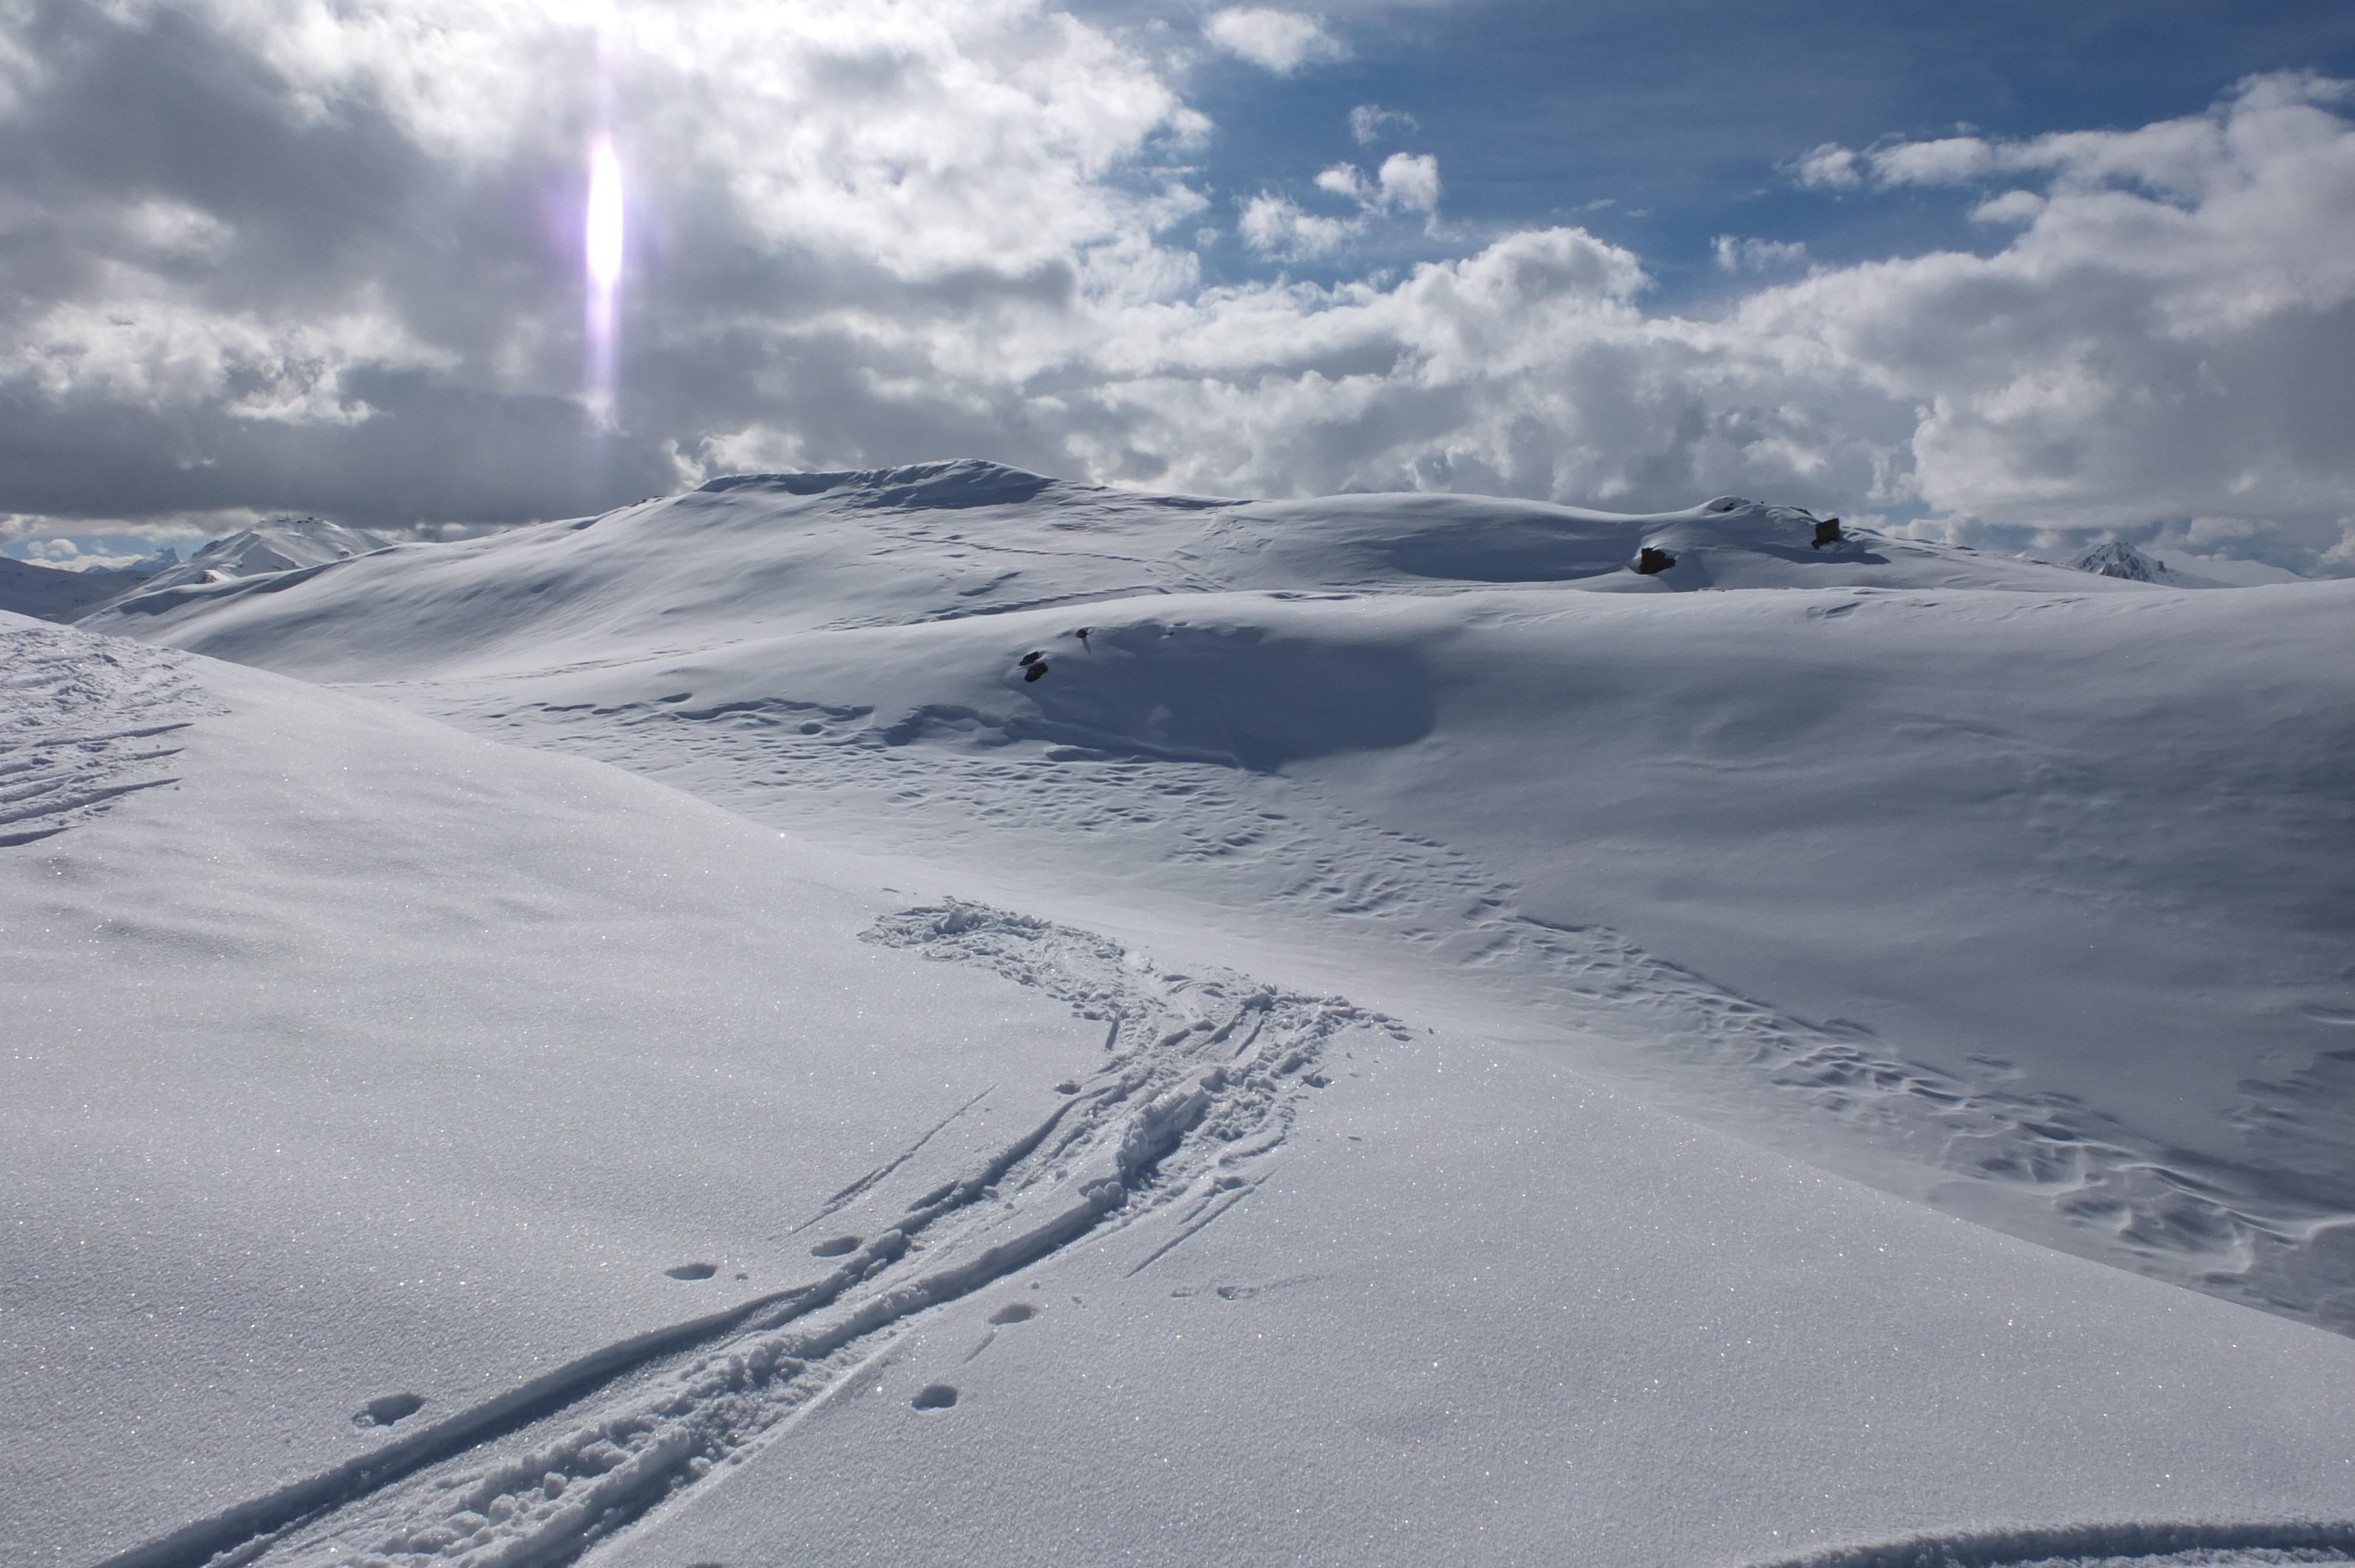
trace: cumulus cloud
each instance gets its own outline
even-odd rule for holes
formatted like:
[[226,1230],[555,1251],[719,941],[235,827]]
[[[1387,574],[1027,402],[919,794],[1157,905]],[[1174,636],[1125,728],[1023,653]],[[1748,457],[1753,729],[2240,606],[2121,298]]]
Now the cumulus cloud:
[[1202,26],[1205,37],[1216,47],[1280,76],[1291,76],[1306,65],[1346,58],[1347,48],[1327,30],[1320,17],[1263,7],[1230,7],[1212,14]]
[[1324,257],[1339,250],[1366,233],[1373,219],[1396,212],[1418,212],[1425,217],[1425,233],[1435,233],[1441,188],[1437,160],[1430,154],[1392,154],[1370,177],[1353,164],[1338,164],[1321,171],[1313,182],[1317,189],[1354,203],[1357,213],[1338,217],[1310,213],[1288,197],[1264,192],[1245,201],[1238,231],[1252,250],[1280,261]]
[[1963,139],[1878,150],[1861,162],[1877,182],[1947,184],[2042,175],[2045,189],[1998,196],[1977,212],[2025,227],[1994,256],[1937,255],[1828,272],[1745,301],[1735,323],[1764,338],[1807,333],[1862,386],[1922,407],[1906,454],[1922,498],[1943,511],[1993,519],[2108,525],[2206,514],[2319,523],[2355,492],[2355,463],[2328,432],[2355,401],[2355,127],[2330,111],[2346,87],[2296,75],[2254,80],[2209,114],[2126,132],[2074,133],[2009,144]]
[[[1651,309],[1643,259],[1572,227],[1496,235],[1472,253],[1324,287],[1279,279],[1204,285],[1195,256],[1212,203],[1186,170],[1208,126],[1158,67],[1100,28],[1028,0],[684,0],[612,12],[614,138],[631,183],[617,401],[610,430],[591,418],[582,387],[581,222],[596,48],[590,7],[428,0],[119,0],[0,13],[0,159],[10,171],[0,347],[0,499],[15,537],[185,530],[199,520],[306,511],[377,529],[570,514],[747,467],[854,467],[965,453],[1102,480],[1244,494],[1404,487],[1487,490],[1632,508],[1681,504],[1730,490],[1959,531],[2122,532],[2238,519],[2212,546],[2310,569],[2355,571],[2347,522],[2355,488],[2355,139],[2343,85],[2296,74],[2253,79],[2206,112],[2126,131],[1817,149],[1793,179],[1860,199],[1885,188],[1943,193],[1982,223],[1987,248],[1833,267],[1755,238],[1720,244],[1736,297],[1707,319]],[[1265,190],[1232,208],[1243,243],[1274,261],[1344,254],[1378,222],[1435,221],[1444,195],[1436,159],[1401,151],[1371,168],[1338,163],[1294,196]]]
[[[1237,231],[1251,249],[1281,261],[1316,259],[1339,249],[1362,231],[1361,218],[1337,218],[1307,213],[1288,197],[1263,192],[1244,202]],[[1327,171],[1317,182],[1329,190],[1332,171]]]
[[1441,190],[1437,159],[1432,155],[1400,154],[1391,155],[1370,178],[1350,164],[1336,164],[1321,172],[1315,182],[1319,188],[1353,200],[1369,215],[1403,209],[1436,215]]
[[1435,218],[1441,194],[1438,163],[1433,155],[1400,153],[1387,158],[1379,170],[1378,184],[1380,205],[1386,208],[1393,207],[1421,212]]

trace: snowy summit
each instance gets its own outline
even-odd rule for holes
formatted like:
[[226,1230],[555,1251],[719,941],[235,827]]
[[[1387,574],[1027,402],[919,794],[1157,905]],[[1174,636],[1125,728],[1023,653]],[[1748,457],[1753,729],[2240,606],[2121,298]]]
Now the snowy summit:
[[2344,768],[2355,731],[2348,580],[2201,591],[2123,545],[2072,567],[1908,539],[1735,495],[1645,516],[1436,493],[1260,501],[1138,493],[961,461],[864,472],[742,474],[609,513],[447,544],[402,544],[316,521],[226,541],[64,624],[0,613],[0,922],[9,998],[6,1561],[87,1568],[946,1563],[1804,1565],[2355,1563],[2355,1051]]

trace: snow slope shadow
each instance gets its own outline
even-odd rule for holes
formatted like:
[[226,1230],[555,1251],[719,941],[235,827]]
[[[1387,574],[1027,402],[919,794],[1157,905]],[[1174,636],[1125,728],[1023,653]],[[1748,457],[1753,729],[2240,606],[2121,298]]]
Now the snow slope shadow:
[[243,1564],[461,1564],[482,1568],[565,1563],[730,1460],[779,1437],[884,1352],[907,1319],[966,1296],[1107,1227],[1166,1223],[1164,1253],[1247,1199],[1322,1077],[1316,1066],[1329,1044],[1349,1030],[1404,1034],[1394,1022],[1338,1000],[1282,992],[1225,970],[1167,975],[1102,938],[975,905],[915,907],[878,922],[865,939],[946,961],[978,963],[1108,1025],[1104,1064],[1034,1126],[954,1179],[913,1196],[868,1189],[899,1205],[890,1222],[815,1281],[614,1344],[320,1475],[259,1497],[104,1561],[100,1568],[197,1568],[229,1552]]
[[2283,1521],[2245,1523],[2119,1522],[1920,1535],[1883,1543],[1844,1547],[1756,1564],[1753,1568],[2165,1568],[2171,1564],[2219,1568],[2264,1563],[2344,1563],[2355,1560],[2355,1521]]
[[1060,741],[1105,752],[1229,763],[1261,773],[1319,756],[1408,745],[1432,732],[1435,709],[1420,663],[1406,649],[1380,643],[1288,638],[1252,625],[1195,626],[1148,620],[1092,630],[1087,653],[1058,654],[1049,677],[1034,684],[1037,720],[1016,718],[1007,728],[1014,737]]

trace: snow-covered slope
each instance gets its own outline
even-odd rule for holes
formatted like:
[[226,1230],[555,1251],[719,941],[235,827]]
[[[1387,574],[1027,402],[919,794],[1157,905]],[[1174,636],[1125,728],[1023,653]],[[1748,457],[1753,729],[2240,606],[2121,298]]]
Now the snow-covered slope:
[[1993,1562],[2206,1550],[2206,1563],[2343,1560],[2355,1543],[2355,1342],[2015,1241],[1638,1106],[1535,1050],[1297,987],[1314,943],[1222,969],[1199,931],[1142,945],[940,895],[929,871],[840,858],[602,765],[480,742],[375,702],[182,653],[1,619],[0,766],[17,778],[85,757],[84,791],[146,784],[46,813],[48,836],[0,848],[10,1076],[0,1148],[9,1248],[5,1552],[9,1562],[390,1565],[623,1564],[1029,1562],[1666,1564],[1923,1561]]
[[7,1242],[5,1477],[0,1561],[88,1563],[381,1446],[389,1434],[356,1418],[382,1398],[421,1395],[410,1434],[632,1335],[766,1297],[810,1274],[812,1236],[794,1233],[837,1191],[974,1101],[906,1170],[929,1172],[1065,1102],[1051,1086],[1100,1065],[1102,1029],[994,979],[854,938],[902,898],[825,886],[775,833],[608,768],[489,745],[398,711],[265,673],[0,617],[8,681],[0,705],[0,970],[8,1074],[0,1150]]
[[[781,827],[862,849],[921,853],[968,888],[1135,933],[1181,930],[1241,960],[1270,951],[1352,994],[1551,1045],[1587,1072],[2013,1233],[2340,1328],[2355,1326],[2355,1075],[2350,1075],[2349,802],[2338,784],[2355,726],[2355,673],[2339,658],[2355,588],[2318,583],[2207,595],[1866,534],[1817,548],[1807,515],[1732,500],[1643,519],[1480,498],[1411,495],[1259,503],[1135,495],[964,462],[862,475],[755,476],[580,523],[369,556],[284,586],[107,612],[91,622],[371,691],[488,732],[615,761]],[[1651,576],[1633,569],[1647,547],[1676,561]]]

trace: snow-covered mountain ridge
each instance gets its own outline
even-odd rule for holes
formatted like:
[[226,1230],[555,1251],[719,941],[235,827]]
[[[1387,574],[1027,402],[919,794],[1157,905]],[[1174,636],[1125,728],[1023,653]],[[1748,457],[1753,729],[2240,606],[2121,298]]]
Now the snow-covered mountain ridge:
[[[1667,593],[1759,587],[2005,588],[2088,591],[2086,575],[1951,546],[1855,535],[1828,549],[1809,547],[1815,519],[1799,512],[1726,497],[1681,513],[1630,517],[1527,502],[1423,493],[1269,503],[1156,496],[1055,480],[976,461],[957,461],[868,472],[736,476],[593,519],[543,524],[455,544],[399,546],[357,577],[339,569],[303,596],[321,633],[307,645],[335,671],[376,671],[393,657],[416,674],[469,668],[510,644],[526,669],[577,637],[589,647],[691,627],[696,639],[953,620],[1144,595],[1237,591],[1444,593],[1476,586],[1543,586],[1591,592]],[[134,595],[87,622],[91,630],[179,641],[183,622],[207,650],[232,657],[240,620],[254,616],[282,652],[295,633],[282,608],[259,602],[291,587],[283,578],[253,578],[205,590]],[[1634,570],[1646,546],[1672,552],[1678,565],[1651,577]],[[365,597],[373,611],[346,614],[344,593]],[[375,644],[395,626],[409,626],[398,646]],[[2096,592],[2133,587],[2099,578]]]
[[120,570],[72,569],[31,565],[0,558],[0,610],[64,622],[79,620],[134,591],[148,594],[150,606],[166,602],[174,589],[186,590],[245,578],[279,578],[285,573],[318,567],[383,547],[390,542],[380,535],[316,518],[289,516],[208,542],[185,562],[168,546]]

